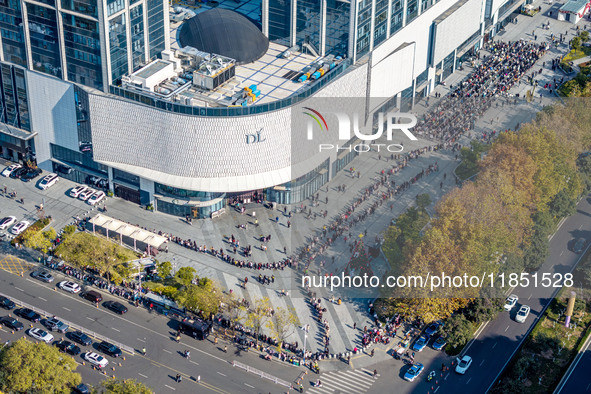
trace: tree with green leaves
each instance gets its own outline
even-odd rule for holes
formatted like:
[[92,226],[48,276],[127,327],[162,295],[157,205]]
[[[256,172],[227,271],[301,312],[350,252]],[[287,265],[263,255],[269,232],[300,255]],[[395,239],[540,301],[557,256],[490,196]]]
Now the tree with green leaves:
[[252,304],[250,308],[243,307],[244,317],[244,322],[245,326],[253,328],[255,335],[256,344],[258,345],[258,339],[260,334],[263,327],[265,327],[271,316],[271,312],[272,308],[270,301],[268,297],[265,297],[261,299],[256,299]]
[[590,35],[588,31],[586,30],[582,30],[579,34],[580,39],[581,37],[582,42],[587,42],[589,39]]
[[171,274],[172,270],[172,265],[170,261],[166,261],[158,264],[158,275],[164,279],[168,278]]
[[[207,278],[200,278],[197,285],[190,283],[180,290],[174,297],[177,302],[182,306],[197,313],[200,312],[207,318],[216,314],[217,314],[223,301],[224,297],[223,293],[219,287],[211,280]],[[191,267],[182,267],[186,269]]]
[[443,330],[447,335],[447,340],[449,345],[453,347],[460,347],[466,344],[472,337],[474,333],[474,329],[471,323],[465,318],[463,314],[458,313],[453,315],[447,320]]
[[557,218],[560,218],[572,215],[576,210],[576,200],[575,200],[569,196],[565,189],[562,189],[556,194],[552,200],[549,205],[550,213]]
[[102,388],[106,394],[152,394],[153,392],[150,388],[143,383],[138,381],[134,379],[107,379],[102,382],[101,385]]
[[574,37],[571,41],[571,46],[575,51],[579,51],[581,48],[582,42],[581,38],[577,36],[578,37]]
[[56,230],[52,227],[47,230],[42,232],[40,231],[32,231],[24,233],[22,243],[23,241],[24,246],[32,249],[36,249],[40,251],[44,254],[47,254],[50,249],[53,245],[53,242],[57,236]]
[[421,210],[425,210],[432,202],[430,195],[426,193],[424,193],[416,196],[416,203],[417,207]]
[[186,267],[182,267],[176,272],[175,277],[177,281],[181,284],[185,286],[188,286],[192,282],[195,277],[196,272],[195,268],[188,266],[184,266]]
[[55,347],[42,343],[34,343],[24,338],[22,338],[0,351],[0,387],[3,391],[13,393],[62,393],[69,392],[72,387],[81,383],[81,375],[75,372],[78,365],[72,357],[63,354]]
[[277,307],[267,323],[267,326],[271,332],[273,338],[277,340],[278,344],[278,348],[281,352],[283,342],[284,343],[288,336],[292,334],[300,323],[294,308],[286,307]]

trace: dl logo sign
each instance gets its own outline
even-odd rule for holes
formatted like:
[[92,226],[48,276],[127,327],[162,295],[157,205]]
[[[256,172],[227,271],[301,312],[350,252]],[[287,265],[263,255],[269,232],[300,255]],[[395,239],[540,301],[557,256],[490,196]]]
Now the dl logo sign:
[[266,141],[266,138],[262,137],[262,128],[255,133],[250,134],[246,134],[246,143],[248,144],[252,144]]

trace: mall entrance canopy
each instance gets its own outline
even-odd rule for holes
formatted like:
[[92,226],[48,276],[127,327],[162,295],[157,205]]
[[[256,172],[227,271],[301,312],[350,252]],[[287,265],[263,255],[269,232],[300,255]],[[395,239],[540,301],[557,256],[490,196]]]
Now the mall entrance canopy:
[[92,233],[98,231],[103,234],[108,238],[117,236],[121,245],[124,243],[134,248],[134,250],[144,251],[151,255],[156,255],[158,250],[166,243],[168,242],[167,238],[141,228],[113,218],[102,214],[98,214],[88,221],[88,227],[92,227]]

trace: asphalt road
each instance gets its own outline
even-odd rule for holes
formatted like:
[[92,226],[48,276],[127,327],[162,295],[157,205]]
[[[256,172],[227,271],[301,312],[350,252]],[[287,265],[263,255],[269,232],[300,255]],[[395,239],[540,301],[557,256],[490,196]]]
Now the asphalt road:
[[591,393],[591,380],[589,377],[589,371],[591,371],[591,340],[588,340],[582,354],[580,359],[573,361],[576,363],[573,369],[568,372],[567,380],[555,390],[555,394],[564,393]]
[[[53,285],[60,280],[59,275],[53,284],[45,284],[26,275],[22,277],[0,270],[0,287],[2,292],[13,298],[33,305],[61,318],[72,322],[138,350],[146,348],[146,356],[138,352],[133,356],[124,353],[125,359],[114,360],[107,356],[111,363],[108,367],[108,374],[126,378],[134,378],[144,382],[156,392],[188,391],[227,393],[252,392],[285,392],[284,388],[252,374],[232,366],[231,362],[235,360],[285,380],[291,381],[298,377],[301,370],[295,367],[287,367],[275,361],[265,361],[254,351],[237,353],[232,345],[228,346],[228,353],[222,352],[223,341],[215,345],[210,341],[198,341],[183,335],[181,343],[177,344],[173,337],[177,326],[176,322],[155,313],[151,314],[146,310],[129,305],[129,312],[124,315],[117,315],[101,306],[97,307],[80,297],[60,290],[55,290]],[[94,384],[105,378],[87,364],[78,368],[85,381]],[[4,327],[0,335],[2,341],[17,339],[23,332],[12,334]],[[192,352],[189,361],[182,356],[182,352],[187,349]],[[174,378],[178,372],[184,377],[181,383],[175,383]],[[102,292],[104,300],[116,299]],[[191,379],[201,376],[201,384]],[[30,323],[18,317],[27,327]],[[0,310],[0,315],[7,315],[7,311]],[[62,336],[54,333],[57,341]],[[91,349],[81,346],[83,352]],[[82,359],[79,355],[76,360],[81,363]],[[34,327],[42,327],[38,322]],[[112,364],[122,362],[121,366]],[[202,388],[196,389],[198,383]]]

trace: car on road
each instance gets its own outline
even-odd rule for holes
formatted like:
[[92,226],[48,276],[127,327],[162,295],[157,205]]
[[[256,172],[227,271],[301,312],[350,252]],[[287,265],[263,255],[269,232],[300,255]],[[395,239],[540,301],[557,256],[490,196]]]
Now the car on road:
[[80,185],[71,189],[69,194],[70,196],[71,197],[76,198],[87,189],[85,186]]
[[91,205],[94,205],[98,203],[103,200],[106,196],[106,194],[102,191],[97,191],[91,196],[90,197],[87,202]]
[[48,344],[52,342],[54,339],[53,335],[39,328],[32,328],[28,330],[28,335],[29,335],[35,339],[40,340]]
[[88,353],[84,353],[83,358],[90,363],[94,365],[98,366],[102,368],[106,367],[109,363],[107,359],[100,355],[94,352],[86,352]]
[[429,338],[428,336],[423,334],[417,339],[413,345],[412,350],[420,352],[421,351],[425,348],[429,340]]
[[522,305],[516,315],[515,320],[520,323],[524,323],[528,316],[530,312],[530,307],[526,305]]
[[581,254],[584,250],[586,245],[586,239],[584,238],[578,238],[575,242],[573,248],[573,252],[577,254]]
[[26,173],[28,169],[23,167],[21,167],[15,170],[10,173],[10,178],[17,179],[18,179]]
[[75,394],[91,394],[91,390],[90,389],[86,384],[82,383],[80,384],[74,388],[72,392]]
[[506,301],[504,305],[504,310],[506,311],[510,311],[516,305],[518,300],[518,296],[514,294],[513,294],[508,297],[507,297]]
[[119,302],[115,301],[104,301],[103,306],[112,311],[117,313],[122,314],[126,313],[129,309],[124,305]]
[[5,177],[9,177],[13,171],[18,170],[16,169],[22,168],[22,165],[18,164],[13,164],[8,166],[2,171],[1,175]]
[[102,341],[98,346],[98,350],[112,357],[117,357],[121,356],[122,352],[121,351],[118,347],[108,342],[104,341]]
[[408,369],[404,375],[404,379],[408,381],[412,382],[423,372],[424,368],[423,364],[419,363],[415,363]]
[[55,317],[51,317],[53,318],[47,319],[43,322],[45,326],[52,331],[57,331],[61,333],[66,333],[69,328],[69,326],[60,320]]
[[4,230],[11,226],[15,223],[17,222],[17,218],[13,216],[7,216],[9,217],[5,217],[1,220],[0,221],[0,230]]
[[19,235],[20,234],[30,226],[30,222],[25,220],[22,221],[15,225],[11,228],[10,232],[15,235]]
[[96,193],[96,192],[94,189],[88,188],[78,195],[78,199],[82,200],[83,201],[87,201],[92,195]]
[[24,327],[23,323],[22,323],[16,319],[10,316],[5,316],[0,318],[0,323],[5,326],[13,330],[19,331],[24,328]]
[[427,326],[427,327],[425,330],[425,334],[431,337],[432,336],[437,333],[441,326],[442,328],[444,324],[444,323],[440,321],[436,321]]
[[35,271],[31,273],[32,277],[48,283],[50,283],[54,281],[54,277],[48,272],[43,270],[39,271]]
[[70,339],[84,346],[88,346],[92,344],[92,340],[84,333],[80,331],[75,331],[71,333],[70,334]]
[[58,284],[59,289],[60,288],[68,292],[75,294],[79,293],[81,290],[81,288],[77,283],[69,281],[63,281]]
[[471,365],[472,363],[472,359],[470,356],[464,355],[461,359],[457,358],[457,364],[455,370],[456,373],[461,374],[465,374],[467,370]]
[[41,190],[45,190],[52,186],[59,181],[60,178],[57,174],[51,173],[42,178],[40,182],[39,183],[39,187]]
[[442,335],[441,335],[433,342],[432,347],[435,350],[443,350],[447,343],[446,337]]
[[26,173],[21,176],[21,180],[24,182],[28,182],[34,179],[39,176],[42,172],[42,170],[38,168],[30,168]]
[[33,322],[39,322],[41,318],[39,314],[28,308],[21,308],[15,312],[15,314]]
[[78,346],[71,342],[66,340],[60,340],[59,342],[55,343],[55,346],[61,351],[75,356],[79,354],[80,354],[81,350]]
[[14,309],[16,305],[15,304],[13,301],[8,298],[4,296],[0,296],[0,307],[1,307],[8,310]]

